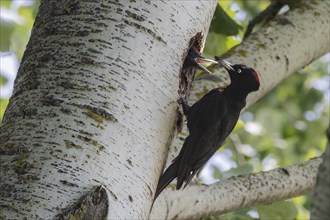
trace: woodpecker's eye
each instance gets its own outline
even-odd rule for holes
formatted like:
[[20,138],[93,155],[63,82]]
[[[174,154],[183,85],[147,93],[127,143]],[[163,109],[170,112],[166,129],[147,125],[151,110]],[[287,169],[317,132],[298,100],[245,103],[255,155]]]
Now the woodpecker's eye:
[[240,69],[238,69],[237,72],[240,73],[243,71]]

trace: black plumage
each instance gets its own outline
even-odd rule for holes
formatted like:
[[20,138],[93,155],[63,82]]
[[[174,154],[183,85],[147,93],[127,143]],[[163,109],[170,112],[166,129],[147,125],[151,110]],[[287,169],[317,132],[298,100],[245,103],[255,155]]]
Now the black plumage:
[[212,90],[190,107],[184,102],[182,103],[187,122],[189,133],[178,156],[174,159],[172,163],[161,176],[156,190],[155,199],[168,184],[177,177],[177,183],[176,188],[180,189],[185,181],[185,186],[189,183],[196,173],[212,156],[219,148],[234,128],[239,117],[240,111],[246,106],[246,98],[249,93],[258,90],[260,85],[260,81],[258,75],[255,70],[244,65],[233,65],[226,61],[217,58],[220,64],[226,68],[229,74],[231,81],[230,85],[225,88],[217,88]]

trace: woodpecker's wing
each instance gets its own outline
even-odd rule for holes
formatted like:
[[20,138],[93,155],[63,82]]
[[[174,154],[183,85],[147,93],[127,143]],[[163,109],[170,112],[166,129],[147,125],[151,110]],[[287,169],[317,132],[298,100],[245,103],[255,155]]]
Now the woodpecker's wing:
[[233,128],[227,128],[226,118],[228,111],[226,98],[222,92],[218,90],[213,90],[208,94],[206,95],[189,109],[187,116],[188,120],[189,135],[186,139],[179,156],[181,161],[179,168],[177,177],[178,179],[177,184],[177,188],[181,187],[184,181],[189,182],[197,171],[203,166],[218,149],[232,129]]
[[223,93],[223,92],[217,89],[213,89],[199,100],[193,105],[189,109],[187,113],[187,126],[190,132],[195,129],[199,129],[203,130],[207,128],[218,120],[226,114],[227,108],[227,103],[226,98]]

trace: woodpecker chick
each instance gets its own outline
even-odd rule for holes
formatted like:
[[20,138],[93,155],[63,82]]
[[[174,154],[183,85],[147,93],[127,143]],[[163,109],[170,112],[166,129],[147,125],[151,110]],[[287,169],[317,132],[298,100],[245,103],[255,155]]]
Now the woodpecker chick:
[[207,73],[212,74],[207,68],[202,65],[203,64],[207,64],[218,63],[218,62],[211,59],[207,59],[203,57],[202,57],[200,53],[196,47],[192,46],[189,50],[183,65],[183,68],[184,70],[190,68],[197,68]]

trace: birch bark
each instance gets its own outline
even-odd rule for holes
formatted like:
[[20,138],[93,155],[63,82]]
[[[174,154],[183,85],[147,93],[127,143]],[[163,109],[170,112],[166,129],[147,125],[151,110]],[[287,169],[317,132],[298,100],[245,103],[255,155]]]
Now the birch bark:
[[[41,4],[15,83],[14,90],[0,129],[1,151],[1,217],[7,219],[27,218],[34,219],[68,218],[72,217],[85,218],[132,219],[144,219],[148,217],[157,181],[161,171],[165,153],[173,135],[177,113],[175,101],[178,97],[179,75],[184,55],[189,45],[189,40],[198,33],[206,34],[216,5],[216,1],[112,1],[44,0]],[[88,204],[102,209],[104,213],[100,216],[81,213],[86,211],[82,204]]]
[[273,203],[273,202],[291,198],[308,193],[315,187],[318,168],[323,159],[315,158],[302,164],[292,166],[284,168],[278,168],[270,171],[250,174],[248,175],[232,177],[226,180],[218,182],[209,186],[205,185],[194,185],[187,187],[184,191],[180,190],[168,189],[166,193],[157,200],[151,213],[151,219],[196,219],[212,215],[218,215],[248,207]]
[[324,155],[323,156],[323,161],[319,167],[318,171],[316,184],[315,191],[313,197],[313,203],[310,212],[310,218],[314,220],[315,219],[327,219],[330,215],[330,209],[329,211],[330,203],[330,126],[327,131],[327,135],[328,141],[326,151]]

